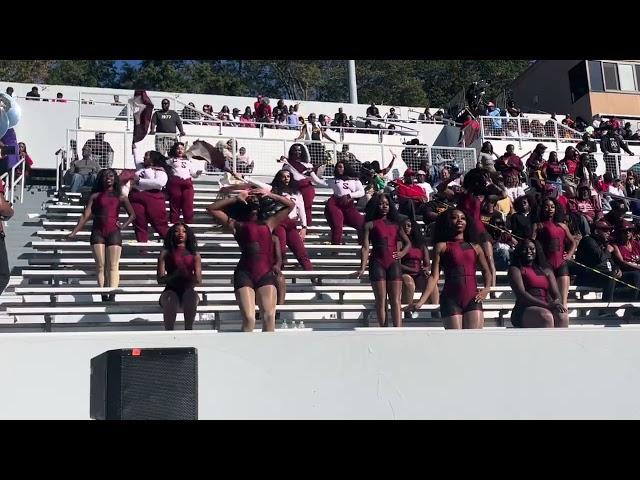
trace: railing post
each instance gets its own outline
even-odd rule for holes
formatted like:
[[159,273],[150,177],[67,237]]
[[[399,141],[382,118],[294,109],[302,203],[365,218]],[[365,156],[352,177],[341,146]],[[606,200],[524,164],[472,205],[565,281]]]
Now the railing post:
[[559,143],[558,126],[557,121],[554,121],[554,135],[556,143],[556,150],[559,150]]
[[9,191],[9,200],[13,205],[14,201],[14,197],[15,179],[15,172],[16,166],[14,165],[11,170],[10,188]]
[[522,150],[522,140],[521,121],[521,117],[517,117],[518,138],[519,145],[519,149]]
[[232,149],[233,157],[232,168],[233,172],[237,172],[237,141],[235,137],[234,137],[230,140],[232,140]]
[[126,104],[126,127],[127,131],[130,131],[130,115],[131,117],[130,105],[128,101]]
[[381,169],[387,168],[386,167],[386,162],[384,144],[382,144],[380,145],[381,153]]
[[481,143],[484,143],[485,139],[484,124],[484,117],[481,116],[479,117],[481,129]]

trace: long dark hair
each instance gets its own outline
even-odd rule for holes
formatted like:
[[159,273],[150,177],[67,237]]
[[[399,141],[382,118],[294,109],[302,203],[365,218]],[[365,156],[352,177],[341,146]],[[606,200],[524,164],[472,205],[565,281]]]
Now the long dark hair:
[[167,164],[167,158],[161,153],[157,151],[153,150],[146,152],[149,154],[151,165],[157,167],[161,167],[166,172],[168,176],[172,174],[172,167]]
[[[352,178],[357,178],[357,176],[353,169],[343,161],[338,161],[334,167],[333,175],[335,179],[346,180]],[[342,164],[344,168],[344,173],[341,175],[338,174],[338,165]]]
[[179,146],[181,146],[185,147],[185,144],[182,142],[175,142],[168,152],[169,157],[176,158],[177,158],[177,150]]
[[541,244],[536,240],[524,239],[519,242],[512,253],[510,265],[519,268],[525,267],[523,260],[526,250],[526,246],[527,242],[531,242],[535,245],[536,251],[536,255],[531,266],[536,266],[542,269],[549,268],[549,265],[545,255]]
[[543,218],[543,212],[545,203],[549,201],[553,203],[555,207],[554,217],[551,220],[555,223],[565,223],[566,215],[564,207],[558,203],[558,201],[552,198],[547,197],[542,199],[537,206],[535,220],[537,222],[542,222],[546,220],[546,218]]
[[487,190],[487,171],[483,169],[479,168],[475,168],[470,170],[465,174],[463,182],[463,187],[466,191],[477,195],[481,194],[485,194]]
[[379,210],[379,203],[382,197],[384,197],[388,200],[389,204],[389,211],[387,215],[387,219],[391,222],[398,223],[399,218],[397,210],[395,205],[389,194],[385,193],[377,193],[369,200],[365,208],[365,222],[369,222],[377,219],[381,217]]
[[481,149],[480,151],[483,153],[493,153],[493,147],[491,143],[492,142],[487,141],[482,144]]
[[299,143],[296,143],[292,144],[288,152],[288,159],[291,159],[292,155],[293,149],[296,146],[300,146],[302,152],[301,157],[298,161],[305,163],[309,163],[309,156],[308,151],[304,144]]
[[468,242],[475,240],[471,238],[471,230],[472,219],[460,209],[456,208],[449,208],[437,216],[435,223],[433,239],[434,244],[441,242],[447,242],[452,240],[455,235],[455,231],[451,226],[451,221],[453,217],[453,211],[459,211],[465,215],[466,225],[464,232],[464,239]]
[[109,172],[113,173],[114,177],[113,192],[118,198],[121,194],[121,187],[118,175],[114,169],[110,168],[106,168],[99,171],[98,175],[92,189],[92,193],[100,193],[105,191],[104,181],[105,175]]
[[411,232],[409,237],[412,247],[417,248],[421,248],[426,245],[427,241],[423,233],[422,227],[414,220],[408,218],[402,222],[402,226],[408,220],[411,224]]
[[186,249],[192,254],[197,254],[197,241],[196,236],[192,229],[185,223],[181,222],[177,222],[170,227],[165,237],[164,242],[164,248],[170,252],[176,251],[178,245],[175,237],[175,233],[178,226],[184,226],[186,235],[185,245]]
[[[289,171],[281,170],[276,173],[271,183],[272,189],[274,193],[281,195],[284,193],[293,194],[299,193],[298,183],[293,177]],[[290,177],[289,185],[284,185],[282,178],[283,172],[289,173]]]

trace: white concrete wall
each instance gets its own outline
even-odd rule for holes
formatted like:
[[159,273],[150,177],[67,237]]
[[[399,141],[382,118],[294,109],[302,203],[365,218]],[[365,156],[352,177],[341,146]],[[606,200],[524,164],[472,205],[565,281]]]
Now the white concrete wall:
[[627,328],[578,328],[566,330],[493,330],[452,332],[414,328],[399,330],[370,329],[350,332],[286,332],[271,334],[197,332],[0,334],[0,417],[4,419],[86,419],[89,415],[89,391],[90,359],[107,350],[118,348],[195,346],[199,352],[199,418],[204,419],[260,418],[365,419],[458,418],[600,418],[639,418],[640,367],[640,328]]

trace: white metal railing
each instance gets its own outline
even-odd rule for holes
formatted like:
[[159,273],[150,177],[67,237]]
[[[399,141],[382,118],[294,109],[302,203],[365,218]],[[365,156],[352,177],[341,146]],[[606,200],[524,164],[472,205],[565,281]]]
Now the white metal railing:
[[[20,183],[20,203],[23,203],[24,191],[24,183],[26,172],[26,164],[24,158],[17,163],[17,164],[12,167],[10,171],[9,196],[10,201],[13,203],[15,202],[15,196],[16,186]],[[20,167],[20,175],[16,179],[16,171]]]
[[581,140],[583,134],[549,118],[543,125],[542,120],[521,117],[491,116],[480,116],[481,136],[483,141],[486,139],[494,139],[507,140],[519,143],[521,149],[523,141],[536,141],[555,142],[558,149],[561,142],[575,142]]
[[[273,175],[279,168],[278,160],[282,155],[287,156],[290,146],[295,143],[305,144],[310,155],[310,161],[314,166],[331,165],[339,160],[352,158],[351,153],[359,162],[370,161],[378,161],[382,168],[390,164],[392,153],[416,170],[420,165],[413,165],[411,153],[417,148],[422,149],[425,153],[424,159],[429,167],[446,163],[455,164],[464,172],[476,165],[476,149],[469,148],[402,145],[380,142],[372,143],[335,141],[337,142],[295,140],[295,133],[289,139],[275,139],[235,136],[205,135],[191,136],[187,134],[179,139],[187,145],[198,139],[204,140],[214,145],[231,140],[232,144],[230,159],[231,167],[242,173],[251,173],[255,175]],[[79,152],[86,141],[94,137],[95,130],[77,129],[67,129],[66,147],[56,154],[56,163],[58,174],[56,184],[58,189],[62,183],[62,176],[67,169],[67,162],[80,157]],[[118,169],[133,165],[132,154],[132,132],[112,131],[105,131],[105,141],[109,143],[114,152],[112,167]],[[177,139],[177,135],[165,134],[157,134],[148,137],[137,147],[146,150],[156,149],[156,139],[161,138]],[[253,166],[250,172],[239,169],[238,158],[240,147],[244,147]],[[343,145],[348,145],[348,153],[343,151]],[[218,173],[211,168],[208,173]],[[166,142],[163,146],[169,146],[170,142]]]

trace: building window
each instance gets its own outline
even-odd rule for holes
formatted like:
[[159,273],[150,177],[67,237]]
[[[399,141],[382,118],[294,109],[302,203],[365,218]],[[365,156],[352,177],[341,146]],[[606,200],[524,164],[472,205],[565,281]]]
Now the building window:
[[[604,92],[604,84],[602,72],[602,66],[601,62],[597,61],[588,61],[589,74],[590,80],[590,87],[591,91],[598,92]],[[638,64],[637,67],[640,67]]]
[[588,81],[585,63],[583,60],[568,71],[571,97],[571,102],[574,103],[583,96],[588,93]]
[[635,91],[635,84],[634,77],[633,66],[629,64],[618,64],[618,71],[620,86],[620,90],[627,91]]
[[603,63],[605,86],[606,90],[620,90],[620,87],[618,79],[618,73],[617,64],[613,63]]

